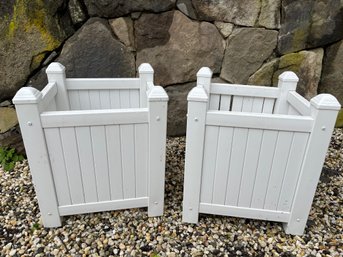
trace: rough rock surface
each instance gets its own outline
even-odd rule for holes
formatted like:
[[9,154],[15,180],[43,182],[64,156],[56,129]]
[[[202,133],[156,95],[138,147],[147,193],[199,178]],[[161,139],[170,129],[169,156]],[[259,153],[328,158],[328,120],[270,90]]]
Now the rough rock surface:
[[234,26],[233,24],[225,22],[216,22],[218,21],[214,22],[214,23],[219,30],[221,34],[222,34],[224,38],[226,38],[232,33]]
[[18,121],[15,109],[14,108],[6,107],[1,107],[0,110],[0,133],[4,133],[8,131],[10,129],[18,124]]
[[332,43],[343,38],[343,2],[339,0],[308,0],[300,1],[286,0],[282,2],[282,18],[278,49],[281,54],[293,52],[307,48],[312,48]]
[[146,11],[153,12],[158,13],[156,12],[161,12],[172,9],[175,5],[176,0],[165,0],[161,1],[153,0],[115,0],[117,1],[109,0],[84,0],[86,7],[87,5],[88,12],[90,16],[97,16],[109,18],[114,18],[127,15],[132,12]]
[[66,66],[66,73],[68,77],[135,77],[135,62],[133,54],[124,45],[114,38],[110,27],[107,21],[99,18],[91,18],[84,24],[80,30],[67,40],[60,55],[56,60]]
[[329,93],[334,95],[343,106],[343,40],[332,45],[325,50],[325,54],[323,62],[323,68],[322,77],[319,89],[319,93]]
[[297,53],[292,53],[284,55],[280,58],[276,58],[266,63],[249,78],[249,84],[272,86],[276,87],[278,83],[278,79],[279,75],[285,71],[292,71],[296,73],[299,78],[299,81],[297,87],[297,92],[304,96],[305,98],[310,99],[316,95],[318,90],[318,86],[320,78],[322,65],[323,53],[323,49],[319,48],[314,50],[308,51],[301,51]]
[[271,29],[276,29],[280,28],[280,20],[281,16],[280,12],[281,0],[262,0],[261,3],[261,9],[258,22],[258,25]]
[[167,134],[170,136],[176,136],[185,135],[186,129],[186,124],[187,116],[186,118],[187,110],[187,95],[196,84],[196,82],[191,82],[185,84],[179,85],[175,85],[169,86],[165,88],[167,93],[169,97],[168,108],[168,123],[167,130],[168,128]]
[[0,33],[1,37],[0,42],[0,86],[1,88],[0,101],[13,96],[18,89],[25,84],[27,78],[33,70],[37,69],[49,51],[56,49],[71,32],[70,27],[66,29],[62,25],[62,16],[59,11],[63,4],[63,0],[53,1],[42,1],[38,0],[26,1],[15,1],[2,1],[0,5]]
[[323,49],[319,48],[314,50],[308,51],[302,51],[297,53],[293,53],[285,55],[280,58],[278,69],[273,76],[273,84],[277,86],[278,77],[282,72],[287,71],[292,71],[296,73],[299,78],[299,81],[297,87],[297,92],[304,96],[305,98],[310,99],[316,95],[318,90],[318,86],[321,74],[323,54],[324,53]]
[[262,65],[263,66],[254,73],[254,74],[249,77],[248,84],[253,85],[273,86],[273,77],[274,73],[278,68],[279,62],[279,58],[276,58]]
[[193,6],[191,0],[178,0],[176,5],[179,10],[184,14],[192,19],[196,19],[196,14]]
[[133,22],[131,18],[129,17],[122,17],[120,18],[114,19],[109,21],[110,24],[113,31],[120,41],[128,47],[131,48],[135,47],[134,46],[134,41],[133,26]]
[[194,22],[178,11],[171,11],[160,14],[143,14],[135,23],[135,31],[137,46],[137,51],[136,66],[138,67],[141,63],[146,62],[150,63],[155,70],[155,80],[157,84],[168,85],[188,82],[196,80],[196,74],[199,69],[204,66],[210,67],[217,74],[220,70],[224,49],[224,40],[214,25],[207,22]]
[[200,20],[215,21],[220,21],[231,22],[237,25],[248,26],[254,26],[257,20],[260,11],[261,5],[261,0],[229,0],[231,1],[223,0],[209,0],[205,1],[201,0],[192,0],[193,5],[197,13]]
[[87,16],[83,9],[81,2],[80,1],[82,0],[69,0],[68,5],[70,16],[74,25],[79,25],[83,23],[87,18]]
[[239,28],[234,30],[228,39],[228,45],[226,49],[221,72],[220,77],[232,83],[247,83],[250,75],[252,75],[256,70],[260,68],[263,63],[272,53],[276,46],[277,40],[277,31],[260,28]]

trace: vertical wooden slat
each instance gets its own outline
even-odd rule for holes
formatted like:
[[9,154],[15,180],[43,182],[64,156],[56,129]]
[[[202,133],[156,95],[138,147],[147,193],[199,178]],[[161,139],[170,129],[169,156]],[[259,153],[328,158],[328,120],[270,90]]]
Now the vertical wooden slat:
[[44,130],[51,164],[54,181],[56,188],[56,192],[59,206],[67,205],[71,205],[71,199],[70,194],[69,183],[66,170],[61,141],[59,129],[57,128],[50,128]]
[[228,111],[230,110],[231,100],[231,95],[221,95],[220,100],[220,107],[219,109],[224,111]]
[[264,100],[262,113],[269,113],[269,114],[273,113],[274,103],[275,103],[275,99],[269,98],[265,98]]
[[94,166],[94,159],[92,147],[92,143],[90,131],[90,127],[79,127],[75,128],[77,140],[80,163],[83,182],[84,193],[85,197],[85,202],[94,202],[98,201],[97,187]]
[[120,133],[119,124],[114,126],[105,126],[106,132],[107,145],[107,149],[109,168],[109,174],[110,184],[111,200],[123,199],[123,187],[122,164],[122,159],[121,146]]
[[253,99],[253,103],[252,112],[255,113],[262,113],[264,99],[261,97],[256,97]]
[[148,169],[148,124],[135,124],[135,164],[136,173],[136,197],[147,197]]
[[140,104],[140,98],[139,91],[135,89],[131,89],[130,91],[129,89],[130,99],[130,108],[139,108]]
[[101,109],[109,109],[111,108],[110,95],[109,90],[100,90],[100,103]]
[[229,169],[229,165],[232,145],[233,133],[233,128],[227,127],[220,127],[219,130],[216,165],[215,168],[215,174],[213,186],[213,190],[212,203],[214,204],[218,204],[225,205],[225,196],[227,180]]
[[234,131],[231,154],[230,163],[228,183],[227,185],[226,194],[225,204],[227,205],[236,206],[238,201],[239,191],[244,161],[246,149],[247,137],[248,133],[248,129],[239,128],[235,128]]
[[282,186],[277,210],[284,211],[290,211],[290,210],[295,192],[296,186],[300,172],[306,148],[309,135],[308,133],[295,133],[292,145],[290,151],[289,159],[288,164],[286,169]]
[[111,199],[110,190],[111,185],[110,185],[108,165],[107,142],[105,131],[105,126],[92,126],[91,129],[92,144],[94,160],[94,164],[96,177],[98,197],[99,201],[106,201]]
[[260,152],[262,138],[263,130],[259,129],[249,129],[245,157],[243,171],[240,188],[239,195],[238,206],[245,207],[249,207],[251,202],[253,190],[254,182],[256,174],[257,168]]
[[242,112],[250,112],[252,111],[253,103],[253,97],[244,97],[243,100],[242,108]]
[[232,98],[232,111],[234,111],[238,112],[242,111],[243,99],[243,97],[241,96],[237,96],[233,95]]
[[90,101],[91,109],[93,110],[97,109],[101,109],[100,94],[98,90],[91,90],[89,91]]
[[83,110],[89,110],[91,109],[90,96],[89,91],[87,90],[81,90],[79,91],[80,105],[80,109]]
[[293,138],[293,132],[280,131],[279,134],[274,156],[273,163],[271,170],[265,201],[264,208],[270,210],[277,210],[278,201],[282,184],[283,179],[289,158],[289,153]]
[[71,90],[73,91],[69,91],[69,102],[71,110],[80,110],[81,107],[80,102],[79,91],[75,90]]
[[220,100],[220,95],[216,94],[210,94],[209,106],[209,110],[219,110]]
[[120,109],[121,104],[120,103],[120,99],[119,90],[110,90],[110,97],[111,109]]
[[80,162],[78,153],[77,142],[75,131],[75,129],[71,127],[66,128],[60,128],[60,132],[65,163],[69,182],[70,186],[70,190],[72,202],[72,204],[77,204],[84,203],[85,199],[84,200],[83,184],[81,172],[80,167]]
[[201,189],[200,198],[202,203],[211,203],[212,201],[213,186],[214,176],[216,164],[217,147],[218,139],[219,127],[213,126],[206,126],[205,137],[205,141],[203,161],[203,167],[202,176]]
[[136,194],[135,189],[136,180],[135,175],[135,160],[134,129],[133,125],[120,125],[121,144],[122,154],[122,160],[123,182],[123,186],[124,198],[134,198]]
[[120,108],[122,109],[126,108],[130,108],[130,90],[128,90],[124,89],[126,90],[121,90],[119,91],[120,99]]
[[266,195],[271,168],[272,166],[274,153],[278,136],[278,131],[264,130],[262,139],[261,146],[258,163],[252,194],[252,198],[251,202],[250,207],[258,209],[262,209],[264,204],[265,195]]

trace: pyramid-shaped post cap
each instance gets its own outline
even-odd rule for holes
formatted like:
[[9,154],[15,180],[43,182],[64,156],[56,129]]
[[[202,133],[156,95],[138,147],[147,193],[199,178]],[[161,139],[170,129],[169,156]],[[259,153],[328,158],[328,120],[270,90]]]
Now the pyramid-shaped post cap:
[[138,69],[139,73],[147,74],[151,74],[155,72],[154,71],[152,67],[149,63],[143,63],[139,65]]
[[310,101],[311,105],[315,107],[316,109],[327,110],[340,110],[341,108],[341,106],[337,99],[332,95],[330,94],[319,94],[311,99]]
[[151,88],[149,92],[148,97],[149,102],[159,102],[168,101],[169,99],[169,98],[165,90],[160,86],[155,86]]
[[15,105],[26,104],[38,103],[41,99],[42,97],[42,93],[38,90],[32,87],[22,87],[16,94],[12,100]]
[[287,72],[283,72],[280,76],[279,74],[279,80],[284,81],[294,82],[298,82],[299,80],[298,76],[293,72],[291,71],[285,71]]
[[204,88],[202,87],[197,87],[199,86],[195,87],[188,93],[187,99],[188,101],[199,102],[208,102],[208,96]]
[[197,77],[203,77],[210,78],[212,77],[212,73],[213,73],[210,68],[206,67],[202,67],[197,73]]
[[56,73],[63,73],[65,72],[65,68],[61,63],[57,62],[54,62],[52,63],[47,67],[46,72],[47,74]]

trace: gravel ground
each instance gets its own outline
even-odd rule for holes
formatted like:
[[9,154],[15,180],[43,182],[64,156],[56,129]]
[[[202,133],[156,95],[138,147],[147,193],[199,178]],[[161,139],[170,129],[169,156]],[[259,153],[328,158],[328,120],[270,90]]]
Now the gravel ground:
[[40,215],[28,167],[27,161],[18,164],[12,173],[4,172],[0,167],[0,256],[7,256],[149,256],[293,256],[343,256],[343,172],[343,130],[336,129],[330,147],[321,179],[317,190],[304,236],[296,236],[286,235],[280,223],[251,220],[209,215],[201,215],[199,225],[181,224],[181,209],[185,142],[183,137],[168,139],[167,159],[165,213],[163,217],[149,218],[146,209],[137,209],[71,216],[64,219],[64,227],[53,229],[44,229],[40,223]]

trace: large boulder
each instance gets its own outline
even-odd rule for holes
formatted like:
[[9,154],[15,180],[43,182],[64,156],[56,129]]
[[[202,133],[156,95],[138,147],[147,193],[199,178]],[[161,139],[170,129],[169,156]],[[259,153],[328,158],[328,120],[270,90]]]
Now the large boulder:
[[213,24],[206,22],[197,22],[193,21],[178,11],[172,11],[159,14],[143,14],[135,23],[135,29],[137,53],[136,64],[137,68],[141,63],[148,62],[154,67],[156,76],[156,83],[160,84],[164,86],[174,84],[183,83],[195,80],[197,71],[204,66],[208,66],[216,73],[220,72],[224,49],[224,41],[217,29]]
[[229,0],[231,1],[223,0],[209,0],[205,1],[201,0],[192,0],[193,5],[198,15],[198,19],[209,21],[222,21],[229,22],[233,23],[237,25],[248,26],[254,26],[257,20],[261,7],[261,0]]
[[343,1],[339,0],[305,0],[301,1],[285,0],[282,3],[282,17],[278,48],[280,53],[284,54],[301,50],[307,48],[312,48],[329,44],[337,41],[343,38]]
[[326,48],[323,63],[323,69],[319,91],[321,93],[329,93],[334,95],[343,106],[343,40],[342,40]]
[[323,49],[319,48],[314,50],[308,51],[301,51],[297,53],[286,54],[280,58],[274,59],[266,63],[257,71],[249,78],[249,84],[260,85],[273,86],[277,86],[278,80],[279,75],[285,71],[292,71],[296,73],[299,78],[299,81],[297,87],[297,92],[304,96],[305,98],[310,99],[316,95],[318,90],[318,86],[322,69]]
[[186,124],[187,116],[186,118],[187,110],[187,95],[196,84],[195,82],[185,83],[187,84],[176,85],[172,85],[165,88],[167,93],[169,97],[168,108],[168,119],[167,134],[170,136],[178,136],[185,135],[186,131]]
[[67,40],[57,61],[63,64],[66,68],[67,77],[135,77],[135,63],[134,56],[130,50],[118,40],[114,38],[113,33],[107,21],[99,18],[91,18],[70,38]]
[[278,32],[273,30],[268,30],[261,28],[239,28],[234,30],[228,39],[220,77],[232,83],[241,83],[245,84],[248,82],[249,76],[253,74],[256,70],[260,68],[264,61],[266,61],[271,55],[276,46]]
[[2,1],[0,5],[0,33],[1,37],[0,44],[0,88],[1,92],[0,97],[0,101],[7,98],[11,98],[20,87],[24,85],[30,73],[39,67],[48,53],[59,47],[64,40],[72,33],[71,24],[67,18],[60,13],[66,7],[63,0],[53,1],[44,1],[36,0],[28,1],[20,0],[16,1],[12,0],[10,1]]
[[100,0],[102,1],[96,0],[83,0],[88,10],[89,16],[96,16],[108,18],[114,18],[124,16],[130,13],[144,11],[157,13],[172,9],[175,5],[176,0],[165,0],[161,1],[153,0]]
[[134,41],[133,22],[131,18],[129,17],[122,17],[110,20],[109,21],[110,25],[114,33],[122,43],[128,47],[133,50],[134,48]]
[[276,29],[280,28],[280,12],[281,0],[262,0],[261,3],[262,4],[260,13],[258,21],[258,25],[259,25],[266,28],[272,29]]

